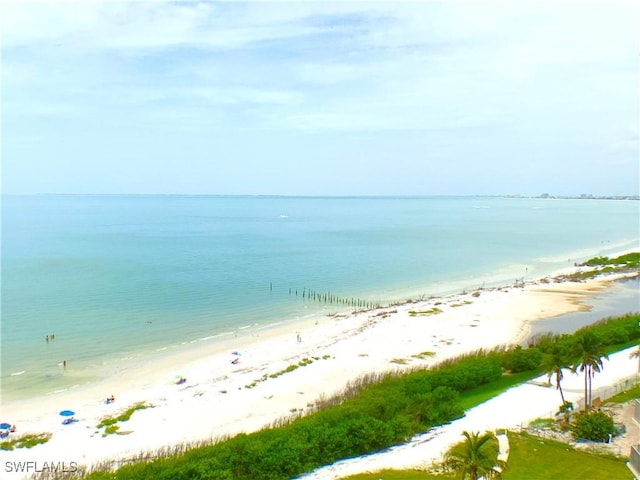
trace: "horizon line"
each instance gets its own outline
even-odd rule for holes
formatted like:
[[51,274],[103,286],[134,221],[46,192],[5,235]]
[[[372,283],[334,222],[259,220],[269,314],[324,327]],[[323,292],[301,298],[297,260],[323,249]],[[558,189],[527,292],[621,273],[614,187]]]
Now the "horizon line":
[[51,192],[35,193],[6,193],[2,192],[0,197],[23,196],[82,196],[129,197],[133,196],[162,197],[230,197],[281,198],[416,198],[439,197],[480,197],[535,198],[551,199],[555,198],[578,199],[608,199],[623,198],[640,199],[640,195],[636,193],[632,194],[605,194],[601,195],[591,194],[554,194],[546,192],[540,194],[492,193],[488,194],[472,193],[423,194],[262,194],[240,193],[236,194],[214,193],[55,193]]

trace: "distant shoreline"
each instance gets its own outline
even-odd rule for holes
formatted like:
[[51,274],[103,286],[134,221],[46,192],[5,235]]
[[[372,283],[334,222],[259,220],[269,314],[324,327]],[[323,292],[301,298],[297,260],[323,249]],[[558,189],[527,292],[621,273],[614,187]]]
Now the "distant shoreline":
[[257,194],[242,194],[178,193],[148,193],[142,194],[134,193],[15,193],[1,193],[0,197],[36,197],[49,196],[72,197],[153,197],[195,198],[199,197],[208,198],[237,198],[298,199],[399,199],[459,198],[495,198],[567,200],[611,200],[640,201],[640,195],[596,195],[586,194],[577,196],[573,195],[554,195],[550,194],[534,195],[522,195],[512,194],[508,195],[494,194],[471,194],[407,195],[303,195]]

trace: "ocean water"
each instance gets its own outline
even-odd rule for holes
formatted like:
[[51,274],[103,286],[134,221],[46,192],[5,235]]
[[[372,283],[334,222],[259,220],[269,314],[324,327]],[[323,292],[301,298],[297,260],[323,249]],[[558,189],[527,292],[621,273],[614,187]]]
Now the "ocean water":
[[640,312],[640,276],[630,279],[624,279],[616,282],[605,291],[597,292],[589,302],[590,309],[586,311],[574,312],[547,319],[537,321],[532,323],[531,337],[552,333],[556,334],[571,333],[580,328],[606,318],[626,313]]
[[[2,196],[1,365],[2,394],[6,399],[41,395],[97,379],[108,364],[194,341],[211,341],[244,331],[353,308],[342,300],[382,303],[513,282],[517,278],[534,278],[590,256],[638,247],[640,202],[634,201],[461,197],[361,198],[182,196]],[[339,297],[333,301],[309,300],[308,291]],[[73,373],[60,367],[65,359],[73,368]],[[45,336],[56,335],[47,344]]]

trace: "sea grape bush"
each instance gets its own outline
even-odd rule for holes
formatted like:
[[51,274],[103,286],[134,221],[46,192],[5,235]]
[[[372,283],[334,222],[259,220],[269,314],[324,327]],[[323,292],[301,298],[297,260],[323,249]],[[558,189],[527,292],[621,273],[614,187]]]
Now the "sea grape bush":
[[511,350],[505,353],[503,361],[503,365],[505,369],[513,373],[523,372],[537,369],[539,367],[542,360],[543,354],[538,348],[532,347],[526,349],[521,347],[519,344]]

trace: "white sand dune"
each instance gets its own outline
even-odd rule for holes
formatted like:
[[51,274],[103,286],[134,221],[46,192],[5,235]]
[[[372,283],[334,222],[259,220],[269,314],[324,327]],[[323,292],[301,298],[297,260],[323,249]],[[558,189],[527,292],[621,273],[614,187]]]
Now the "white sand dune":
[[[63,462],[90,465],[105,459],[124,459],[139,453],[177,444],[256,430],[294,412],[304,412],[320,397],[334,393],[362,374],[428,365],[475,349],[522,342],[527,338],[532,321],[582,309],[593,294],[606,287],[613,277],[580,283],[529,284],[523,287],[508,287],[481,292],[480,296],[458,295],[357,314],[344,318],[324,318],[264,332],[259,337],[232,339],[210,351],[211,347],[197,347],[187,353],[141,364],[90,387],[20,402],[3,404],[2,419],[18,425],[19,433],[51,432],[51,441],[33,448],[0,452],[1,478],[21,478],[20,474],[7,472],[7,462]],[[481,406],[464,418],[427,434],[439,438],[437,443],[422,440],[394,450],[393,460],[376,460],[372,465],[400,466],[421,465],[437,457],[445,446],[459,440],[461,430],[512,427],[553,410],[559,404],[556,389],[525,385]],[[154,407],[135,412],[129,421],[119,425],[126,434],[105,436],[96,427],[102,417],[119,413],[136,402],[144,402]],[[79,422],[63,426],[57,412],[63,409],[73,409]],[[268,377],[306,358],[314,360],[310,364],[273,378]],[[580,387],[573,391],[569,374],[566,381],[568,398],[577,399],[580,395]],[[410,311],[426,311],[435,307],[442,310],[440,314],[411,316]],[[107,405],[103,401],[110,393],[116,396],[116,403]],[[242,353],[237,364],[230,363],[235,349]],[[175,383],[177,373],[188,379],[182,386]],[[330,473],[319,473],[312,478],[338,478]],[[607,381],[609,367],[596,381]],[[433,352],[434,356],[416,357],[422,352]]]

